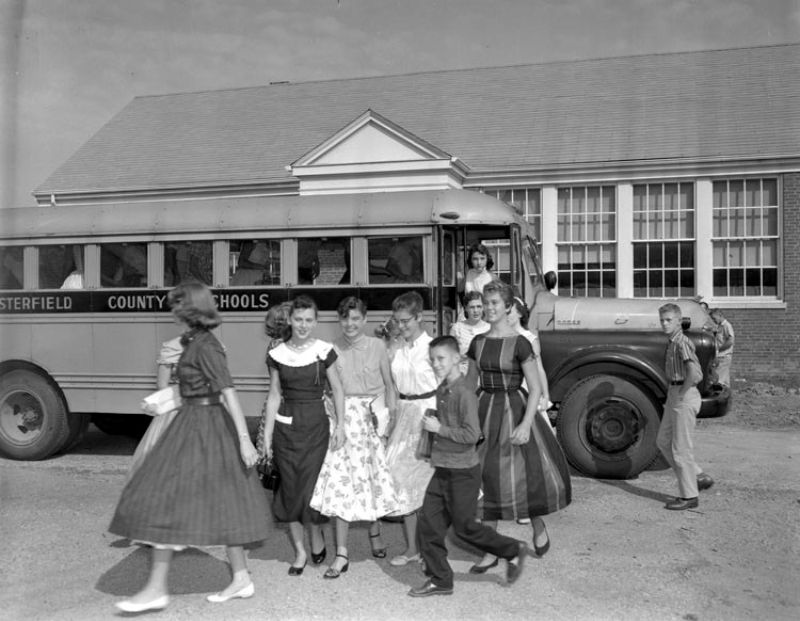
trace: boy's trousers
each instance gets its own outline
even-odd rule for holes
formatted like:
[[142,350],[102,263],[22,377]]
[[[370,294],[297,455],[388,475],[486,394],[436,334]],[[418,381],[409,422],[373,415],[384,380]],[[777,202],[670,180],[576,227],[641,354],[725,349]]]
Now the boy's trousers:
[[447,560],[446,534],[451,523],[456,535],[479,550],[506,559],[514,558],[519,553],[519,541],[501,534],[477,521],[477,505],[481,479],[481,466],[477,465],[467,469],[454,469],[437,467],[427,488],[419,518],[418,531],[420,549],[428,574],[435,585],[447,588],[453,587],[453,572]]
[[701,403],[700,392],[694,387],[690,388],[684,397],[679,396],[680,386],[674,385],[669,387],[663,415],[656,441],[657,446],[676,474],[681,498],[694,498],[698,496],[696,476],[703,471],[695,462],[693,446],[693,435],[696,419]]

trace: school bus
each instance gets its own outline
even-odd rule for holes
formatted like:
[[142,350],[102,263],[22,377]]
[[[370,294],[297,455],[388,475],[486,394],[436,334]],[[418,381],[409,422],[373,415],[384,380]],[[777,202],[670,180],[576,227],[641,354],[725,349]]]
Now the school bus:
[[180,334],[166,304],[167,291],[187,277],[210,285],[224,320],[217,333],[227,349],[229,365],[246,413],[258,415],[267,390],[263,320],[267,308],[301,294],[309,294],[320,306],[318,337],[332,340],[338,333],[337,303],[347,295],[357,295],[368,304],[368,333],[389,317],[392,299],[405,291],[418,291],[423,297],[428,331],[445,333],[457,314],[459,280],[468,246],[480,240],[498,242],[500,277],[524,291],[522,242],[528,225],[513,208],[487,195],[469,191],[449,190],[314,196],[265,197],[3,209],[0,242],[0,453],[16,459],[41,459],[68,448],[80,438],[92,415],[108,427],[110,415],[141,414],[139,403],[155,386],[155,359],[161,343]]
[[[666,300],[556,297],[545,289],[536,247],[524,218],[511,206],[488,195],[466,190],[444,190],[351,194],[190,200],[2,210],[0,238],[0,454],[17,459],[42,459],[76,444],[92,418],[105,431],[138,419],[140,400],[155,388],[155,359],[162,342],[179,335],[166,303],[167,290],[187,278],[210,285],[224,320],[217,333],[227,348],[230,369],[246,414],[257,417],[268,389],[263,322],[266,309],[300,294],[310,295],[320,307],[318,337],[331,340],[339,333],[335,309],[343,297],[356,294],[368,305],[368,333],[389,317],[392,299],[409,290],[422,294],[427,331],[444,334],[461,313],[460,296],[468,246],[481,241],[495,252],[495,272],[521,295],[531,310],[531,327],[538,330],[558,436],[570,462],[587,475],[622,478],[636,476],[658,456],[655,441],[668,385],[662,364],[666,340],[658,325],[658,306]],[[694,342],[705,376],[700,386],[703,416],[721,416],[729,410],[730,391],[711,382],[715,343],[706,312],[693,300],[679,300],[687,333]]]

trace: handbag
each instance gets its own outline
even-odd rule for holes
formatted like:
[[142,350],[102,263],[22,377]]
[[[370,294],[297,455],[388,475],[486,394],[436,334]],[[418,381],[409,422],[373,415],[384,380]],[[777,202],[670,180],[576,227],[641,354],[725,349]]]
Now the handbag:
[[182,403],[178,385],[172,384],[145,397],[141,404],[141,409],[146,413],[155,416],[162,415],[175,410],[179,409]]
[[257,472],[263,487],[274,492],[277,491],[280,485],[280,472],[272,459],[263,459],[257,466]]
[[[433,440],[434,434],[423,429],[419,439],[416,451],[416,457],[419,459],[428,459],[431,457]],[[425,416],[436,416],[436,409],[428,408],[425,412]]]

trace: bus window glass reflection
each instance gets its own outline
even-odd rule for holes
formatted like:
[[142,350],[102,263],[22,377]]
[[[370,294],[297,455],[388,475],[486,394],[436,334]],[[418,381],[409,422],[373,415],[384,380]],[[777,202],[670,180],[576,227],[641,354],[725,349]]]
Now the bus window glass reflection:
[[84,285],[83,245],[71,244],[73,245],[48,245],[39,247],[39,289],[82,289]]
[[350,238],[330,237],[322,238],[304,238],[298,239],[298,284],[324,286],[350,284]]
[[23,247],[12,247],[0,248],[0,289],[6,290],[19,289],[23,289]]
[[147,283],[147,243],[114,243],[101,245],[100,267],[101,275],[101,287],[114,288],[129,287],[133,288],[146,287]]
[[229,248],[229,282],[231,286],[276,286],[280,284],[281,265],[280,240],[255,240],[239,241],[230,241]]
[[171,287],[185,281],[197,281],[211,286],[213,273],[213,252],[212,241],[193,241],[191,242],[168,242],[164,244],[164,285]]
[[423,281],[422,236],[372,238],[368,240],[369,284],[400,283],[418,283]]

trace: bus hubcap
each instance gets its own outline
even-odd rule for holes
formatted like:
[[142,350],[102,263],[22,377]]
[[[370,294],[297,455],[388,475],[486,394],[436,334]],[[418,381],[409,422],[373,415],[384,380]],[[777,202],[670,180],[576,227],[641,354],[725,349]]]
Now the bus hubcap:
[[589,444],[607,453],[617,453],[626,450],[637,441],[640,428],[638,412],[632,405],[624,401],[614,400],[609,400],[594,405],[588,410],[586,427]]
[[4,436],[13,442],[21,444],[31,443],[41,432],[44,416],[42,404],[34,395],[24,391],[17,391],[8,394],[0,404],[0,430]]

